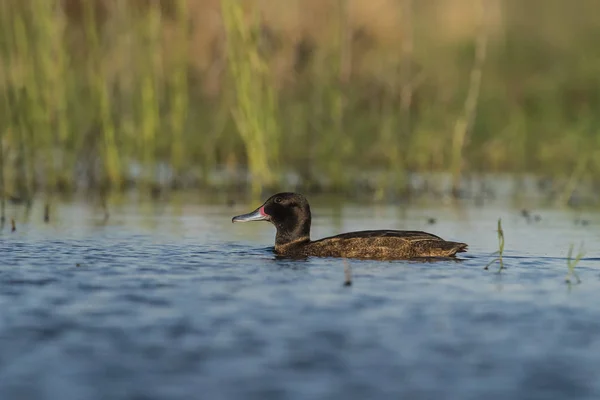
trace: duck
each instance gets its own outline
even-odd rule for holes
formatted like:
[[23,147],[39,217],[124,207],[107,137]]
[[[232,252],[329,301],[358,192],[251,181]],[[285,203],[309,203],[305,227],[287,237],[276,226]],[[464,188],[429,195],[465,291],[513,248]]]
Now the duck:
[[421,231],[379,230],[368,230],[345,233],[313,241],[310,237],[311,221],[311,210],[308,202],[303,194],[288,192],[274,194],[253,212],[232,217],[232,223],[256,221],[267,221],[274,225],[276,229],[274,252],[279,256],[293,258],[322,257],[382,260],[393,260],[426,258],[455,257],[457,253],[466,252],[468,244],[459,242],[447,241],[435,235]]

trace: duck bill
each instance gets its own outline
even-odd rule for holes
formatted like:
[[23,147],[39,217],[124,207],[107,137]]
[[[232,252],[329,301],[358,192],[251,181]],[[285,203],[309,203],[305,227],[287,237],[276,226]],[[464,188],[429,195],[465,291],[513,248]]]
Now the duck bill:
[[261,205],[261,207],[254,211],[250,213],[245,214],[233,217],[232,219],[232,223],[240,222],[261,221],[265,220],[269,220],[269,216],[264,212],[264,209]]

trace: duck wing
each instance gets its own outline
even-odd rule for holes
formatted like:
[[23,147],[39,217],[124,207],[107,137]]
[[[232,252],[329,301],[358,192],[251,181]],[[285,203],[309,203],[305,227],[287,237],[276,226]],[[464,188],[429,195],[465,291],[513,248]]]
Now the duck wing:
[[351,232],[321,239],[310,243],[305,247],[303,252],[307,255],[356,258],[381,259],[402,259],[424,257],[453,257],[456,253],[466,251],[467,245],[463,243],[447,241],[435,235],[420,231],[372,230],[374,231],[363,231]]
[[330,237],[325,238],[315,241],[316,242],[332,239],[346,239],[369,238],[396,238],[403,239],[410,242],[425,240],[444,240],[438,236],[422,231],[411,231],[389,230],[367,230],[365,231],[349,232]]

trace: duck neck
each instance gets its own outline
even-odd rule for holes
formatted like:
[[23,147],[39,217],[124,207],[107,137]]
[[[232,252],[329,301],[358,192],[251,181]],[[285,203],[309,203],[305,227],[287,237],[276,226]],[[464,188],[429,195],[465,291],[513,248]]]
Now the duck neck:
[[277,230],[275,243],[276,247],[305,242],[310,241],[310,228],[311,224],[310,220],[309,220],[298,223],[292,224],[282,224],[281,226],[277,226]]

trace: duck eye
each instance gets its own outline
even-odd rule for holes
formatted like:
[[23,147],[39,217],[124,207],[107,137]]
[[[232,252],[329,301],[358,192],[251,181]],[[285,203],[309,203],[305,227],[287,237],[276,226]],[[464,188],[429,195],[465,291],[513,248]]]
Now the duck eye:
[[282,201],[283,200],[279,197],[276,197],[274,201],[276,202],[274,203],[281,203]]

